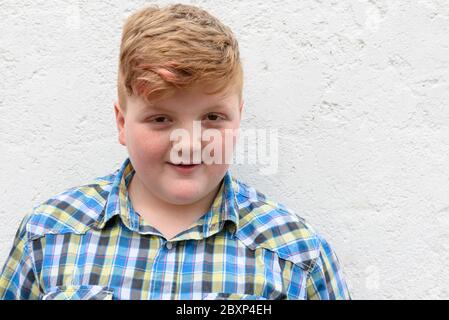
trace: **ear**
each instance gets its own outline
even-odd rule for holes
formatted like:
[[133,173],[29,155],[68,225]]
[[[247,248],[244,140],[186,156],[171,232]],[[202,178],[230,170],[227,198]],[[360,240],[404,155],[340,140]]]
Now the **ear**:
[[115,102],[114,105],[114,110],[118,132],[118,140],[121,145],[126,146],[125,131],[125,116],[119,104],[119,102]]

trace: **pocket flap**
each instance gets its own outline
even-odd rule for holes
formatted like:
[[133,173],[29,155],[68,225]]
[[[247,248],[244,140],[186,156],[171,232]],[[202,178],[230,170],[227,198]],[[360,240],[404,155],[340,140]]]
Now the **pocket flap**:
[[62,286],[51,288],[42,298],[42,300],[112,300],[113,292],[112,290],[104,286],[94,285],[81,285],[75,286]]
[[233,293],[215,292],[210,292],[212,293],[207,293],[203,294],[203,300],[267,300],[267,298],[261,296],[250,294]]

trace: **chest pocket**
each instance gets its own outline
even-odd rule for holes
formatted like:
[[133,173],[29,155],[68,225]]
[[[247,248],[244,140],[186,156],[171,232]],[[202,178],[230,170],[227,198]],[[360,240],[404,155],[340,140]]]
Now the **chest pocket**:
[[113,295],[113,291],[107,287],[96,285],[80,285],[76,286],[63,286],[51,288],[42,298],[42,300],[112,300]]
[[213,292],[211,293],[207,293],[203,294],[203,300],[268,300],[267,298],[260,296],[248,294],[232,293],[217,292]]

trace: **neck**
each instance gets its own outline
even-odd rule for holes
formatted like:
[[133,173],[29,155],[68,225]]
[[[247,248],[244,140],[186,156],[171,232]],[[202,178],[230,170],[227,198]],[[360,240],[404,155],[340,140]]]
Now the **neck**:
[[204,197],[193,203],[184,205],[180,205],[169,203],[157,197],[149,191],[136,175],[135,173],[128,186],[128,193],[133,207],[139,214],[142,217],[151,224],[160,223],[171,223],[174,221],[179,224],[185,224],[189,225],[197,220],[209,210],[221,186],[221,183],[217,186],[209,193]]

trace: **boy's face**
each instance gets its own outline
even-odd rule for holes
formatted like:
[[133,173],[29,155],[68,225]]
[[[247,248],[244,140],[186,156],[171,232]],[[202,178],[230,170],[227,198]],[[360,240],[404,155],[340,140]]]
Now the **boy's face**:
[[[225,155],[232,154],[237,137],[240,124],[243,101],[239,102],[238,94],[234,91],[223,94],[207,95],[198,89],[191,89],[187,91],[177,91],[175,95],[169,98],[158,101],[153,104],[148,104],[139,96],[127,96],[126,113],[122,112],[117,102],[114,107],[119,134],[119,142],[127,147],[130,159],[135,170],[135,178],[139,179],[138,185],[145,187],[146,191],[163,201],[171,204],[182,205],[192,204],[206,196],[217,187],[229,167],[229,158],[225,159]],[[185,163],[201,163],[191,168],[181,167],[174,165],[180,162]],[[205,140],[200,137],[207,131],[220,135]],[[207,155],[217,156],[222,155],[219,161],[212,163]],[[183,137],[172,133],[184,133]]]

